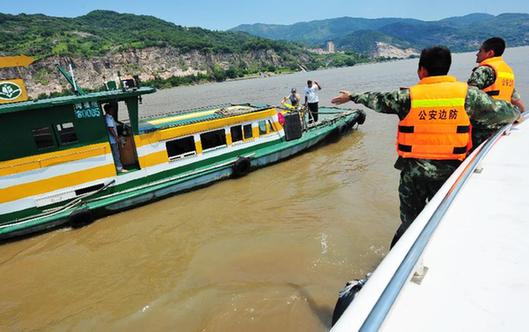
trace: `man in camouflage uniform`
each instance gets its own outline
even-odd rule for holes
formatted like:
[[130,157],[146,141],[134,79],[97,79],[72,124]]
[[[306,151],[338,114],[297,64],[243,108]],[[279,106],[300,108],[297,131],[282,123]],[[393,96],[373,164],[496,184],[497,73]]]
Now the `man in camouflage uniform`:
[[[399,156],[394,167],[401,171],[399,190],[401,225],[398,229],[392,241],[392,247],[446,180],[460,164],[461,160],[444,160],[405,158]],[[510,123],[516,119],[520,113],[516,107],[503,101],[496,101],[492,99],[485,93],[474,87],[469,86],[464,103],[464,109],[473,123],[477,123],[486,129]],[[353,94],[347,91],[340,91],[340,95],[332,99],[332,103],[341,104],[350,101],[361,104],[379,113],[396,114],[402,120],[406,118],[411,109],[410,88],[400,89],[401,90],[386,93],[372,92]],[[434,47],[422,50],[418,73],[422,81],[424,70],[427,76],[435,77],[429,74],[427,69],[433,65],[423,65],[423,62],[433,63],[434,67],[439,68],[439,61],[442,69],[440,74],[438,70],[430,70],[437,75],[447,75],[451,62],[450,51],[444,47]]]
[[[474,86],[481,90],[484,90],[493,85],[497,78],[495,70],[491,66],[481,63],[485,60],[502,56],[506,47],[505,42],[502,38],[494,37],[484,41],[476,55],[476,61],[479,65],[473,69],[472,73],[467,82],[469,85]],[[473,125],[472,133],[473,145],[474,148],[478,146],[502,127],[501,125],[488,128],[484,127],[477,123],[472,123]],[[514,88],[509,100],[505,100],[516,106],[522,113],[526,110],[518,92]]]

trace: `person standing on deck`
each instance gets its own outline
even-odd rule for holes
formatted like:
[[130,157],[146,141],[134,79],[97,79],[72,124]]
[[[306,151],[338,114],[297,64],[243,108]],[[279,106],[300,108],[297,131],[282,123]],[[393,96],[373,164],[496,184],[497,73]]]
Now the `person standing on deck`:
[[[474,68],[470,77],[467,83],[484,91],[494,99],[503,100],[517,106],[520,112],[524,112],[525,108],[520,96],[515,87],[515,76],[512,69],[502,58],[506,45],[504,39],[497,37],[493,37],[483,42],[476,55],[476,61],[479,65]],[[473,129],[472,134],[474,147],[478,146],[501,127],[484,128],[478,124],[473,124]]]
[[117,130],[116,124],[112,114],[113,109],[111,104],[104,104],[105,117],[105,121],[109,135],[109,142],[111,146],[111,149],[117,172],[128,172],[122,168],[124,167],[121,162],[120,153],[118,143],[119,145],[120,139]]
[[307,106],[309,110],[310,115],[309,119],[309,123],[316,122],[318,121],[318,105],[319,99],[315,91],[321,90],[321,87],[318,82],[310,80],[307,81],[307,86],[304,91],[305,99],[305,106]]
[[362,104],[379,113],[397,114],[400,119],[397,136],[397,152],[399,156],[394,167],[401,171],[399,190],[401,224],[391,242],[392,247],[446,180],[460,164],[471,147],[470,122],[478,123],[487,128],[513,122],[521,114],[516,107],[503,101],[491,99],[487,94],[474,87],[469,86],[465,83],[456,81],[455,77],[447,76],[451,63],[451,54],[449,49],[443,46],[436,46],[422,50],[417,71],[420,82],[414,86],[387,93],[371,92],[356,94],[344,91],[332,99],[333,104],[342,104],[349,101]]

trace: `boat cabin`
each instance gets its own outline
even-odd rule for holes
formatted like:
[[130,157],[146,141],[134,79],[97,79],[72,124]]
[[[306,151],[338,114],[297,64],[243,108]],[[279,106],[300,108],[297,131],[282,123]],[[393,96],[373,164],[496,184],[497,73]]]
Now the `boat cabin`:
[[[137,164],[137,158],[134,154],[133,133],[139,134],[138,121],[138,97],[143,94],[155,92],[154,88],[140,88],[135,90],[125,91],[116,90],[92,93],[78,96],[69,96],[40,100],[0,105],[0,129],[3,134],[0,138],[0,174],[5,175],[8,167],[8,173],[16,173],[76,159],[89,151],[91,155],[97,154],[96,150],[104,151],[108,146],[109,137],[104,118],[103,105],[107,103],[116,103],[123,101],[127,107],[130,124],[121,123],[118,127],[120,134],[131,147],[122,150],[127,154],[127,159],[131,165]],[[116,119],[118,114],[113,114]]]

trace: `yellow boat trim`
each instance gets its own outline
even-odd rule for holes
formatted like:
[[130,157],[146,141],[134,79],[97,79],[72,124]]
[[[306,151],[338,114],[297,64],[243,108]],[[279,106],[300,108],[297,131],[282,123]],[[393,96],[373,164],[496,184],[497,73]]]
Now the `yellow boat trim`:
[[26,157],[0,162],[0,176],[10,175],[51,166],[64,163],[88,158],[107,154],[111,152],[109,143],[100,143],[81,147],[47,153]]
[[273,121],[272,124],[271,132],[275,132],[279,131],[283,129],[282,125],[278,122],[277,121]]
[[202,148],[201,141],[195,141],[195,146],[196,152],[197,154],[201,154],[203,150]]
[[169,158],[166,150],[165,150],[153,153],[143,156],[139,157],[140,168],[144,168],[154,166],[160,164],[169,162]]
[[411,105],[412,108],[425,107],[455,107],[464,106],[465,102],[465,98],[447,98],[443,99],[426,99],[412,100]]
[[258,138],[259,136],[259,127],[253,127],[252,130],[252,134],[253,138]]
[[20,56],[4,56],[0,57],[0,68],[15,67],[26,67],[31,64],[33,63],[34,59],[28,56],[22,55],[18,55]]
[[110,164],[101,166],[64,175],[22,184],[16,185],[6,188],[0,190],[0,203],[4,203],[31,196],[43,194],[57,190],[109,177],[114,176],[116,172],[114,164]]

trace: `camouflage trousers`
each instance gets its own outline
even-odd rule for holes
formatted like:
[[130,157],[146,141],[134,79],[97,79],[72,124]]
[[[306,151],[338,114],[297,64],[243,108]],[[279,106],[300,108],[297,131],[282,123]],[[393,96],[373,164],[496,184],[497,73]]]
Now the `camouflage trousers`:
[[399,192],[400,206],[400,213],[401,225],[397,230],[391,243],[391,248],[394,245],[423,209],[427,203],[436,193],[444,183],[450,174],[443,177],[438,177],[434,178],[425,176],[417,173],[414,169],[402,169],[400,176]]

